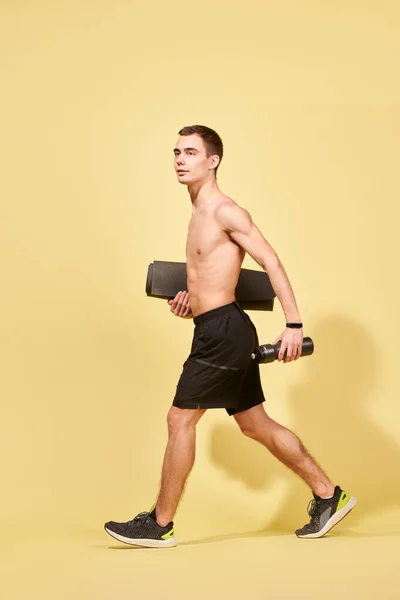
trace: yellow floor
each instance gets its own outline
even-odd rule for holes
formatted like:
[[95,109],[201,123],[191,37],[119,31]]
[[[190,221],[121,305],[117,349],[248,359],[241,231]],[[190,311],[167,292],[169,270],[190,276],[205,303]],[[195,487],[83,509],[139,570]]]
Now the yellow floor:
[[8,532],[2,542],[0,597],[4,600],[29,598],[52,599],[101,599],[120,598],[151,599],[155,598],[180,599],[271,599],[365,600],[370,599],[389,600],[400,599],[400,532],[390,532],[387,526],[380,528],[350,528],[344,521],[321,540],[299,540],[292,533],[268,531],[229,533],[204,537],[200,533],[187,535],[182,531],[177,548],[163,549],[142,549],[115,542],[103,530],[83,533],[76,532],[62,536],[33,534],[13,536]]

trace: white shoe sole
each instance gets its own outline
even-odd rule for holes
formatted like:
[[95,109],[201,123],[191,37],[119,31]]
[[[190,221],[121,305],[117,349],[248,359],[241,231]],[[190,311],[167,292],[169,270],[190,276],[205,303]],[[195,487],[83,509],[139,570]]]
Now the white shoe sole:
[[114,538],[122,542],[132,545],[146,547],[172,547],[176,546],[176,540],[172,537],[167,540],[145,539],[134,539],[125,537],[114,532],[105,527],[105,531]]
[[313,538],[318,538],[323,536],[329,531],[349,513],[354,507],[357,502],[357,498],[351,497],[347,504],[343,508],[338,511],[330,518],[322,529],[318,532],[311,534],[301,535],[296,536],[302,539]]

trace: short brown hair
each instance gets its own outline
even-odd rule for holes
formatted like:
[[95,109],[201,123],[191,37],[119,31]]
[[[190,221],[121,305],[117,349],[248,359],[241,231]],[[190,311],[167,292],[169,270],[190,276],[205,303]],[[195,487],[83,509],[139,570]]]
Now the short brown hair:
[[193,125],[191,126],[187,126],[181,129],[178,133],[179,135],[186,136],[196,134],[200,136],[204,142],[206,148],[207,156],[214,155],[218,155],[220,160],[215,170],[215,176],[223,156],[223,144],[222,140],[216,131],[206,126],[200,125]]

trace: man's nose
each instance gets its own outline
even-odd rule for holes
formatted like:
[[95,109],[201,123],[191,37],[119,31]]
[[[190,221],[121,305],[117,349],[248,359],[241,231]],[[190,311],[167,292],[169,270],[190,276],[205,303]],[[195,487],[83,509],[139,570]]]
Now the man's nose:
[[184,163],[184,157],[183,155],[179,155],[181,156],[177,157],[177,165],[183,165]]

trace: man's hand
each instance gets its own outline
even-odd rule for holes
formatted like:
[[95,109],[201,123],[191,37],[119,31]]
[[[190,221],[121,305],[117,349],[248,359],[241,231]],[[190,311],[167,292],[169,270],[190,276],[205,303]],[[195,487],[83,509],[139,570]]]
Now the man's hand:
[[189,296],[188,292],[184,291],[180,291],[173,300],[168,300],[168,304],[170,305],[170,310],[177,316],[185,319],[189,319],[193,318],[193,315],[190,306]]
[[274,345],[280,341],[281,341],[280,352],[279,350],[278,361],[282,361],[285,351],[287,348],[287,353],[286,357],[283,362],[286,363],[300,358],[302,350],[303,334],[303,329],[297,329],[285,328],[284,332],[273,343]]

